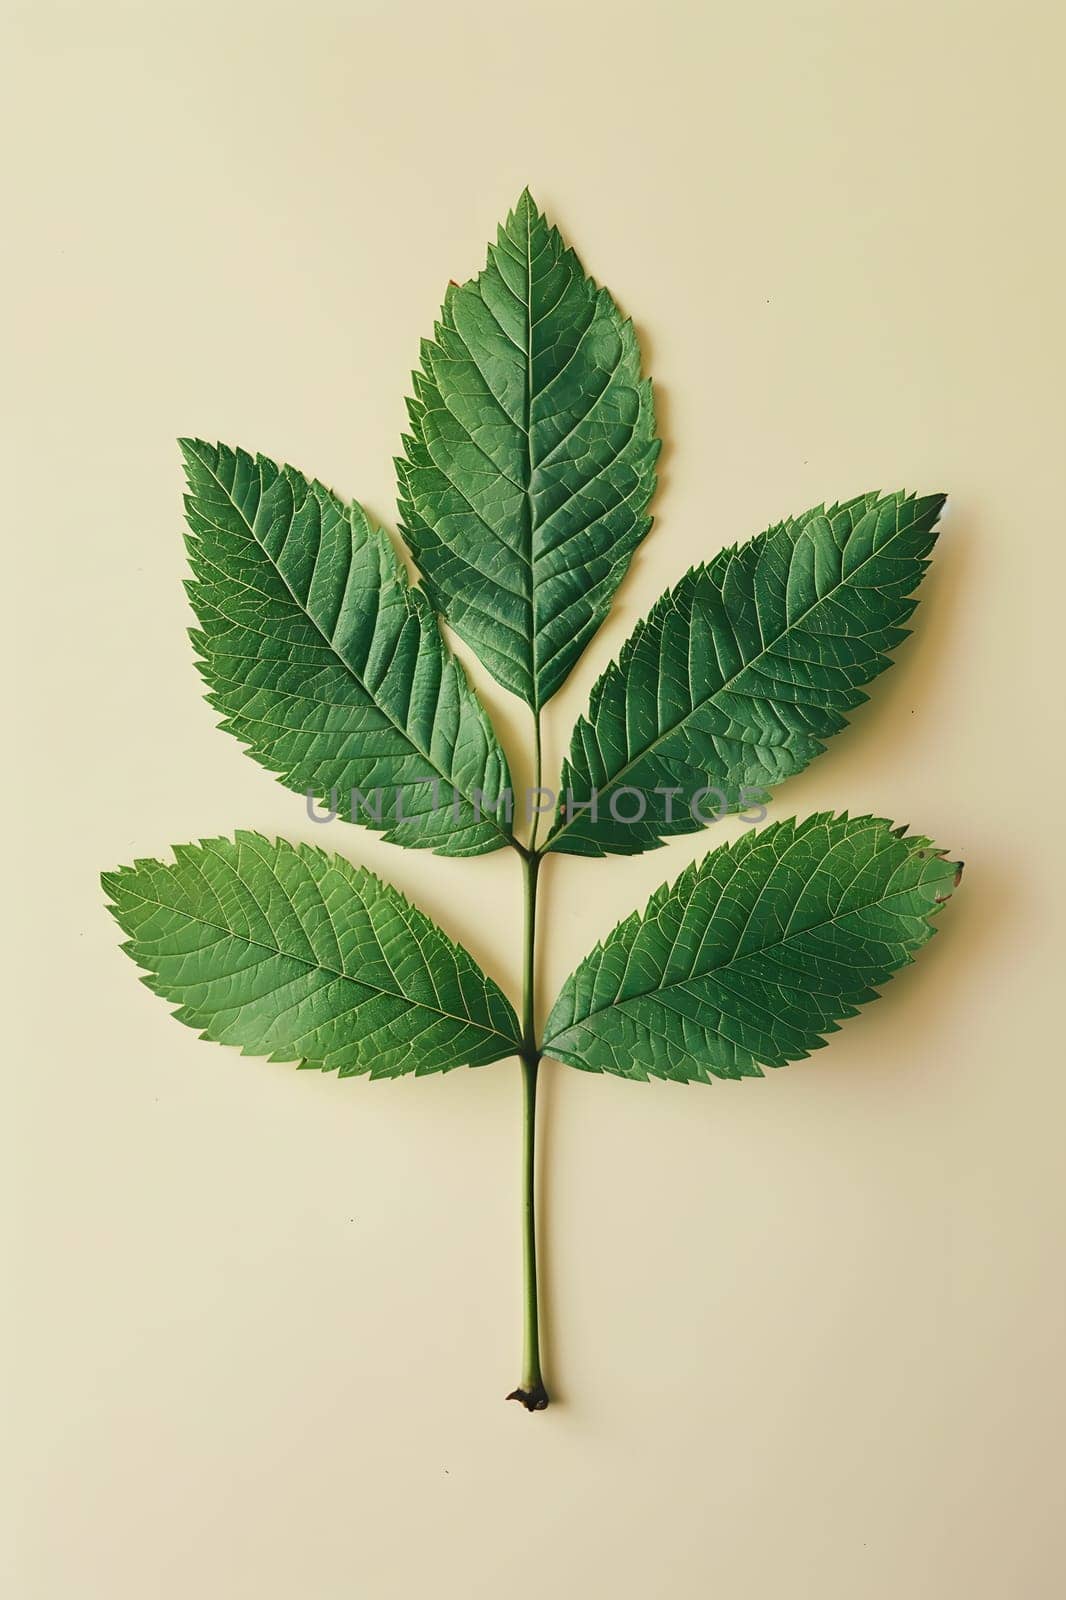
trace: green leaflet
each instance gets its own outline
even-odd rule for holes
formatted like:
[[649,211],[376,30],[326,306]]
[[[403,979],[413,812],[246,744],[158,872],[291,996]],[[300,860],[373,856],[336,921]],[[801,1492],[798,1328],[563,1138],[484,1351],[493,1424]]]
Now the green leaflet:
[[426,598],[410,587],[388,540],[354,503],[347,507],[328,490],[291,469],[225,446],[182,441],[189,488],[187,544],[195,581],[186,586],[201,627],[191,632],[211,705],[224,714],[222,726],[248,746],[248,753],[291,788],[326,800],[334,790],[339,814],[382,830],[393,842],[455,856],[483,854],[506,843],[511,829],[497,822],[491,809],[511,783],[505,755],[462,669],[446,648]]
[[175,865],[147,859],[101,877],[113,914],[129,939],[123,949],[150,975],[143,980],[151,990],[177,1006],[176,1017],[208,1039],[237,1046],[246,1054],[373,1078],[446,1071],[463,1064],[481,1065],[515,1054],[519,1029],[512,1006],[464,948],[454,943],[397,891],[364,870],[312,847],[269,842],[255,833],[240,832],[234,837],[174,847]]
[[805,1057],[857,1009],[933,935],[930,918],[950,896],[961,875],[961,864],[944,860],[942,851],[878,818],[826,814],[798,823],[786,820],[718,849],[653,895],[643,915],[634,914],[617,926],[568,979],[545,1026],[544,1053],[584,1070],[686,1081],[761,1076],[760,1066],[775,1067]]
[[[546,848],[576,855],[633,854],[659,845],[664,835],[695,832],[718,812],[743,810],[766,789],[806,766],[867,696],[860,689],[887,667],[916,603],[907,598],[922,580],[944,497],[869,494],[827,510],[818,506],[691,570],[652,609],[593,688],[588,716],[578,719],[562,778],[560,807]],[[703,798],[692,811],[689,802],[706,785],[721,791]],[[581,807],[595,792],[597,815]]]
[[641,380],[639,350],[631,322],[623,319],[609,294],[586,278],[577,257],[537,210],[527,190],[489,248],[486,268],[475,280],[449,288],[433,341],[423,341],[403,458],[397,460],[402,528],[437,607],[500,682],[537,710],[555,693],[602,621],[635,548],[651,526],[647,513],[658,451],[650,384]]

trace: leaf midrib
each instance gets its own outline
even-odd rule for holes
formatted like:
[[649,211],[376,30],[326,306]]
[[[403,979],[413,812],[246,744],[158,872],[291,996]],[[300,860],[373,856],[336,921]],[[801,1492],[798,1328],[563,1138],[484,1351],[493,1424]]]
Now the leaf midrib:
[[[718,697],[729,692],[744,673],[757,667],[787,635],[797,628],[822,605],[842,589],[850,585],[857,574],[871,561],[882,554],[905,531],[898,526],[891,539],[867,557],[850,573],[787,625],[781,632],[768,642],[764,641],[759,651],[742,665],[732,677],[716,687],[712,693],[692,707],[627,762],[609,780],[607,790],[614,789],[632,768],[653,754],[658,747],[682,728],[691,717],[715,703]],[[547,851],[573,827],[573,819],[548,835],[543,848]],[[585,716],[582,721],[594,729],[596,722]],[[753,740],[755,746],[766,744],[764,740]]]
[[526,274],[527,282],[526,313],[526,373],[524,423],[527,468],[524,495],[526,511],[526,557],[529,576],[530,660],[534,714],[538,715],[541,707],[538,650],[537,588],[534,554],[534,505],[532,493],[532,480],[534,472],[532,429],[533,377],[532,243],[531,203],[527,194],[525,202],[526,236]]

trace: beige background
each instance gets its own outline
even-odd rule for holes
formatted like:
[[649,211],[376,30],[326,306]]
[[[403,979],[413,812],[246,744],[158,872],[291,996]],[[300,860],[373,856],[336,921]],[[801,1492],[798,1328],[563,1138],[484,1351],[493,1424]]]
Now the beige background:
[[[1062,864],[1063,409],[1062,14],[1057,3],[493,4],[118,5],[9,7],[7,316],[15,370],[4,436],[11,700],[24,743],[8,778],[7,874],[19,880],[5,1121],[13,1130],[16,1307],[10,1464],[11,1600],[492,1600],[560,1594],[748,1600],[1051,1600],[1063,1591],[1063,978],[1054,925]],[[527,181],[640,325],[666,437],[656,525],[613,614],[548,718],[553,767],[595,676],[654,597],[693,561],[819,499],[902,484],[953,496],[915,637],[847,734],[777,798],[775,816],[843,806],[917,824],[968,861],[968,880],[923,960],[817,1058],[758,1083],[683,1089],[545,1072],[546,1313],[553,1410],[532,1418],[502,1400],[519,1373],[518,1083],[514,1064],[425,1082],[337,1083],[202,1045],[138,985],[99,901],[98,869],[241,825],[323,842],[301,805],[213,728],[186,642],[176,434],[199,431],[289,458],[394,519],[393,468],[409,372],[448,279],[476,271],[494,225]],[[409,855],[337,823],[328,841],[412,893],[515,989],[520,875],[506,854],[468,864]],[[546,873],[544,1000],[598,935],[712,842],[703,837],[628,862],[557,861]],[[529,735],[518,706],[490,683],[485,693],[519,759]]]

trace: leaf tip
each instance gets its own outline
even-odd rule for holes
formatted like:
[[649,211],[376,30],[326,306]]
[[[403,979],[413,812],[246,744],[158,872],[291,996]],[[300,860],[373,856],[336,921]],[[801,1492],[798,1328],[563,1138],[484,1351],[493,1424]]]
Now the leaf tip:
[[188,465],[198,462],[201,452],[210,451],[214,449],[205,441],[193,436],[178,436],[177,443],[184,462]]

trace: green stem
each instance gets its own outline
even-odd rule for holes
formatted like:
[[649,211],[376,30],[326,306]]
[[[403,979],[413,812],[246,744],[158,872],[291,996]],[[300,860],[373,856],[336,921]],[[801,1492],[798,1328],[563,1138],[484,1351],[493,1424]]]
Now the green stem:
[[539,1314],[536,1254],[535,1190],[536,1186],[535,1149],[536,1096],[540,1055],[535,1036],[535,942],[537,885],[541,858],[531,851],[523,856],[525,901],[522,1023],[523,1039],[520,1053],[523,1095],[523,1181],[522,1220],[524,1287],[524,1341],[521,1385],[507,1397],[518,1400],[530,1411],[546,1409],[548,1401],[540,1366]]
[[[534,757],[535,767],[534,782],[538,808],[540,804],[540,793],[542,782],[542,745],[541,712],[539,706],[534,713]],[[533,815],[529,846],[530,851],[536,852],[540,821],[540,809]]]

